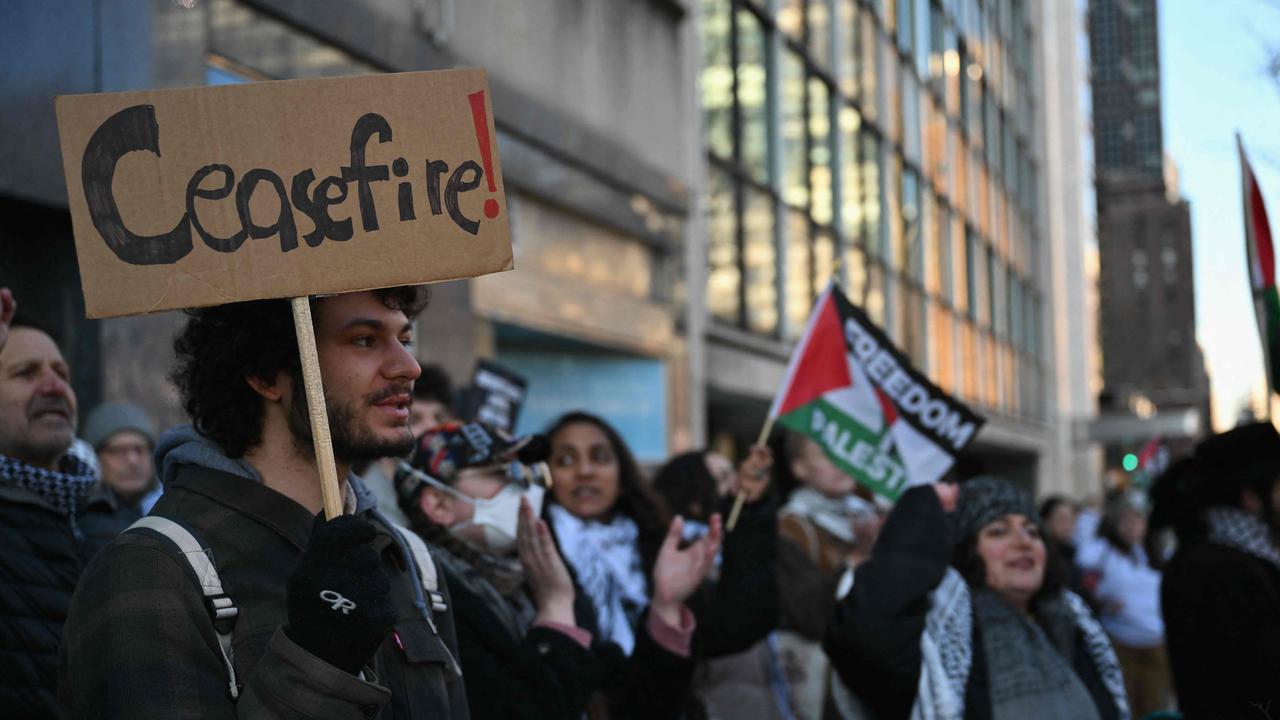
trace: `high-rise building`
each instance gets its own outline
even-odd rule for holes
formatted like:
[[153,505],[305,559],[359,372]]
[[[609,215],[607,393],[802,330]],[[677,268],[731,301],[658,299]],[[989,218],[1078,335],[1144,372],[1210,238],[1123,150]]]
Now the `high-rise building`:
[[1121,413],[1137,402],[1151,401],[1157,410],[1199,409],[1207,424],[1208,381],[1195,333],[1195,308],[1189,204],[1181,198],[1162,144],[1157,8],[1155,0],[1090,0],[1088,14],[1090,41],[1100,273],[1100,334],[1103,362],[1103,405]]
[[1076,376],[1085,385],[1088,344],[1053,319],[1082,308],[1084,247],[1078,67],[1073,52],[1082,27],[1064,3],[1003,0],[702,0],[702,106],[707,165],[705,283],[706,390],[711,436],[750,440],[784,368],[789,344],[801,331],[814,296],[832,276],[938,385],[970,403],[989,420],[971,453],[984,469],[1065,489],[1073,469],[1071,422],[1090,412],[1087,401],[1063,415],[1079,393],[1059,392],[1059,381]]

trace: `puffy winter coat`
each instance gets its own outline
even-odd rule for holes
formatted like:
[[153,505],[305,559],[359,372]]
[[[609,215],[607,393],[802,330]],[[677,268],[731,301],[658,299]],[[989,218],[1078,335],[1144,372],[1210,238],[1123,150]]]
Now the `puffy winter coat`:
[[138,517],[133,513],[118,508],[111,494],[100,488],[95,490],[77,517],[81,537],[74,536],[67,515],[27,490],[0,483],[0,707],[4,715],[32,720],[57,717],[56,697],[58,648],[73,591],[89,559]]

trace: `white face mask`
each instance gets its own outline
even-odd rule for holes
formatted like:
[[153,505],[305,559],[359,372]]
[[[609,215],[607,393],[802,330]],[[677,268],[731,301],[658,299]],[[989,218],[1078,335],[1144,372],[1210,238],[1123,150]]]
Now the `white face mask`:
[[461,501],[471,504],[474,509],[472,518],[449,528],[454,533],[470,527],[481,527],[488,552],[501,557],[511,554],[516,545],[521,498],[527,498],[535,517],[540,516],[546,489],[542,486],[532,482],[526,490],[516,483],[508,483],[492,498],[474,498],[425,474],[410,468],[415,476],[433,486],[452,495]]
[[509,555],[515,549],[518,526],[521,498],[527,498],[536,518],[541,512],[545,489],[538,485],[532,485],[526,491],[514,484],[507,484],[492,498],[485,499],[473,498],[455,491],[455,496],[473,505],[474,511],[471,519],[455,526],[450,530],[455,531],[474,526],[482,528],[486,545],[491,554],[502,556]]

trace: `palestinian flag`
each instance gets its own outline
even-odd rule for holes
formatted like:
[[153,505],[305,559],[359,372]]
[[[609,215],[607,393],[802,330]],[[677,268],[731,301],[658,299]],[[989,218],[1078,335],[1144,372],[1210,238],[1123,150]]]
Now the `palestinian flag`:
[[1273,391],[1280,389],[1280,308],[1280,303],[1275,282],[1275,259],[1270,228],[1261,192],[1246,155],[1241,139],[1237,134],[1242,173],[1246,245],[1252,292],[1257,320],[1261,336],[1268,386]]
[[909,486],[937,481],[953,466],[955,455],[973,439],[984,420],[919,374],[876,326],[831,283],[819,297],[805,331],[792,356],[785,380],[770,409],[768,418],[817,442],[835,464],[874,492],[893,501]]

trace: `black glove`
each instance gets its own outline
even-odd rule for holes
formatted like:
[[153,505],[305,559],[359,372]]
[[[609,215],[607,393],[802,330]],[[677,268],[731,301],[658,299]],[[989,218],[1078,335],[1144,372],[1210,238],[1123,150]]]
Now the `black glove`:
[[354,675],[370,661],[393,626],[396,612],[390,600],[390,583],[371,544],[376,535],[375,528],[367,520],[346,514],[327,522],[321,514],[316,517],[307,548],[287,584],[287,635],[296,644],[331,665]]

